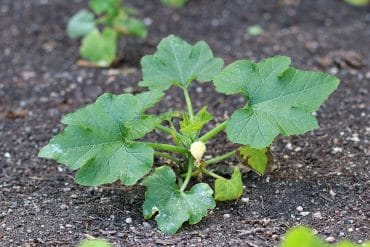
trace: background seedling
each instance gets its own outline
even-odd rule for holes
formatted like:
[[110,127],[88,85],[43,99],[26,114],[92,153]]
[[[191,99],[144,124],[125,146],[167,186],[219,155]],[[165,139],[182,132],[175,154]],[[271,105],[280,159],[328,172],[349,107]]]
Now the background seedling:
[[90,0],[89,5],[90,8],[94,13],[87,10],[81,10],[72,17],[69,22],[67,28],[68,35],[72,38],[82,38],[82,43],[80,49],[80,53],[81,57],[88,60],[95,65],[102,67],[110,66],[117,56],[117,42],[121,36],[130,36],[144,38],[147,36],[147,30],[145,24],[140,20],[133,17],[132,16],[136,11],[121,4],[121,0]]

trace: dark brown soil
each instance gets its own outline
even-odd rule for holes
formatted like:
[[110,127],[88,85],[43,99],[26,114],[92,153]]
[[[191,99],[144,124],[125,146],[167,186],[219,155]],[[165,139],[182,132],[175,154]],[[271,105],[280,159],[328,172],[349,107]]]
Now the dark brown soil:
[[[296,5],[286,5],[290,1],[214,0],[192,0],[184,9],[174,10],[162,7],[158,1],[131,1],[141,16],[152,21],[149,38],[145,41],[129,40],[124,52],[126,56],[121,67],[114,69],[99,69],[78,67],[75,62],[78,58],[78,41],[69,40],[64,31],[68,18],[85,5],[85,1],[37,0],[1,0],[0,7],[0,240],[0,246],[73,246],[88,236],[103,237],[118,246],[192,245],[197,246],[276,246],[287,228],[299,224],[310,225],[324,238],[331,236],[338,240],[344,238],[359,242],[370,238],[369,140],[370,134],[370,8],[353,8],[338,0],[302,0]],[[38,150],[55,134],[63,128],[59,121],[62,115],[94,101],[103,92],[143,91],[135,85],[141,76],[138,63],[142,55],[153,52],[157,43],[171,32],[193,42],[203,39],[209,43],[216,55],[224,58],[227,63],[242,58],[257,60],[277,53],[291,56],[295,66],[306,69],[326,71],[340,77],[341,84],[337,92],[332,95],[317,114],[321,128],[300,137],[280,138],[273,144],[273,151],[278,169],[262,178],[250,173],[244,175],[245,189],[243,200],[227,203],[219,203],[216,209],[197,226],[186,225],[175,236],[167,236],[157,231],[154,220],[144,222],[141,210],[144,188],[140,186],[125,188],[117,184],[95,188],[87,188],[74,184],[73,173],[62,165],[36,158]],[[220,120],[231,114],[240,101],[239,97],[229,98],[217,95],[211,85],[197,85],[192,88],[192,96],[198,109],[203,104],[209,104],[209,109]],[[184,104],[176,89],[172,91],[156,109],[163,112],[166,108],[182,109]],[[265,31],[261,36],[252,36],[246,33],[246,28],[254,24],[260,24]],[[226,151],[225,137],[221,136],[215,141],[223,144],[210,148],[211,154]]]

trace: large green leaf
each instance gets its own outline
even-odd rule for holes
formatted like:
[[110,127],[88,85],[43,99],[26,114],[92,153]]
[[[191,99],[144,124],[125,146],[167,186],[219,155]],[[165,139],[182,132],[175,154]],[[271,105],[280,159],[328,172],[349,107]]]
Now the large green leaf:
[[215,180],[215,200],[220,201],[224,201],[233,200],[237,199],[241,197],[243,193],[243,187],[241,174],[239,169],[237,168],[236,168],[233,173],[231,179],[224,179],[220,178]]
[[263,60],[258,63],[253,63],[247,60],[238,61],[228,66],[214,78],[214,81],[217,91],[228,95],[240,93],[247,98],[248,102],[244,108],[236,110],[232,115],[228,122],[226,130],[228,137],[232,142],[242,144],[249,145],[254,148],[268,147],[279,133],[285,135],[302,134],[317,127],[317,122],[315,118],[311,113],[317,110],[322,102],[336,89],[339,83],[338,79],[330,75],[316,72],[304,71],[289,67],[291,62],[289,57],[277,56],[275,57]]
[[199,183],[193,186],[189,192],[184,192],[180,191],[176,183],[176,176],[172,169],[166,166],[161,167],[156,169],[154,173],[144,180],[144,183],[147,188],[145,195],[145,201],[143,207],[144,218],[149,219],[154,215],[160,230],[166,233],[174,234],[182,225],[185,221],[189,221],[190,224],[197,224],[203,217],[207,215],[209,209],[213,209],[216,205],[212,196],[213,192],[209,185],[204,183]]
[[139,102],[142,94],[136,97],[130,94],[114,95],[108,94],[104,94],[97,99],[96,103],[87,106],[73,113],[67,115],[62,119],[62,123],[68,125],[63,132],[52,139],[49,144],[40,150],[39,157],[50,158],[67,165],[72,169],[80,169],[75,178],[77,183],[93,186],[113,182],[118,179],[125,185],[132,185],[149,172],[153,162],[153,158],[154,150],[149,146],[142,143],[134,142],[134,140],[142,137],[147,133],[153,130],[157,120],[152,116],[147,116],[143,115],[144,110],[159,100],[159,95],[154,95],[149,101],[149,94],[146,93],[147,99],[146,103]]
[[211,80],[221,69],[223,65],[223,60],[219,58],[214,58],[212,52],[207,44],[203,41],[199,42],[193,46],[175,36],[171,35],[161,41],[155,54],[144,56],[141,61],[144,80],[138,85],[148,87],[152,90],[156,89],[164,91],[168,89],[172,84],[183,88],[187,88],[191,81],[196,80],[200,82],[206,82]]
[[110,65],[114,60],[116,56],[117,36],[117,32],[110,28],[105,28],[101,34],[98,29],[91,32],[82,40],[82,44],[80,48],[80,53],[83,58],[89,60],[93,63],[97,65],[102,67],[106,67]]
[[77,38],[82,37],[88,34],[96,29],[96,23],[95,25],[94,15],[90,12],[86,10],[81,10],[73,16],[69,21],[67,27],[67,31],[68,35],[72,38]]
[[238,149],[237,154],[238,157],[242,163],[242,165],[247,166],[253,170],[255,172],[261,176],[262,175],[266,172],[268,165],[273,162],[272,156],[270,151],[269,148],[262,148],[258,149],[252,148],[248,146],[243,146]]
[[120,5],[121,0],[90,0],[89,5],[90,7],[95,13],[99,15],[106,12],[110,12],[119,7]]

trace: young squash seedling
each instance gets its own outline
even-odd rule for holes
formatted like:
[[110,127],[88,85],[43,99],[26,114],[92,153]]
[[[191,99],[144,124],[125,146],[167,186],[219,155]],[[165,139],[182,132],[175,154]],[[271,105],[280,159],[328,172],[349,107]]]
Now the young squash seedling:
[[[236,167],[229,180],[209,169],[209,165],[217,163],[236,155],[247,165],[260,175],[264,175],[269,159],[269,146],[280,133],[284,136],[302,134],[317,127],[317,121],[311,113],[318,110],[320,105],[338,86],[339,80],[333,76],[317,72],[303,71],[290,67],[291,60],[283,55],[265,59],[257,63],[246,60],[239,60],[223,68],[223,60],[214,56],[207,43],[201,41],[192,46],[179,38],[172,35],[161,41],[156,52],[152,55],[144,56],[141,61],[143,76],[140,86],[149,88],[149,91],[135,95],[129,94],[114,95],[104,94],[94,103],[63,117],[62,123],[67,125],[63,132],[53,138],[47,146],[41,149],[39,157],[54,159],[73,169],[79,169],[74,179],[77,183],[87,186],[96,186],[120,180],[126,187],[136,184],[142,179],[147,189],[143,209],[145,219],[155,218],[160,229],[164,232],[174,234],[186,220],[191,224],[197,224],[216,204],[215,200],[222,201],[238,199],[243,193],[241,173]],[[217,92],[228,95],[239,94],[245,97],[247,103],[222,122],[206,133],[202,132],[203,127],[214,118],[205,105],[195,114],[189,93],[189,87],[195,80],[201,83],[213,81]],[[160,101],[166,91],[173,86],[180,88],[184,95],[187,111],[167,112],[157,116],[145,112]],[[206,160],[204,158],[207,142],[224,130],[230,142],[241,145],[234,150]],[[172,137],[172,144],[146,142],[143,137],[155,129]],[[214,189],[206,183],[196,183],[190,187],[189,181],[201,174],[207,175],[215,179]],[[169,160],[168,165],[159,164],[153,169],[154,156]]]
[[[70,20],[67,27],[67,33],[72,38],[83,38],[80,50],[81,57],[88,60],[96,66],[105,67],[110,66],[117,56],[117,43],[120,36],[132,36],[141,38],[145,38],[147,35],[147,30],[145,24],[140,20],[131,16],[135,13],[135,10],[121,5],[121,0],[90,0],[89,6],[94,13],[87,10],[82,10],[75,14]],[[102,31],[98,30],[101,26]]]

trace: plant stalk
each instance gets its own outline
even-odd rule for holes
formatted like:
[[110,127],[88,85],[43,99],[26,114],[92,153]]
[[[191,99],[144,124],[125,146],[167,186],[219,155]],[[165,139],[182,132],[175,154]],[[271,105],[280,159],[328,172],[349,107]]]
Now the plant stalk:
[[192,176],[192,172],[194,164],[194,162],[193,158],[189,157],[188,166],[188,168],[186,176],[184,181],[180,189],[181,193],[182,192],[186,189],[186,187],[188,184]]
[[187,89],[188,88],[184,88],[183,90],[185,98],[185,99],[187,106],[189,114],[190,121],[191,120],[193,120],[194,116],[193,109],[189,93]]
[[224,122],[218,125],[214,128],[199,138],[198,141],[206,142],[207,141],[212,138],[220,132],[224,130],[226,127],[227,121],[224,121]]
[[211,171],[207,170],[207,169],[202,167],[201,170],[202,172],[214,178],[219,179],[225,179],[225,178]]
[[142,142],[149,145],[153,148],[159,150],[167,151],[172,152],[183,154],[188,154],[188,150],[185,148],[177,146],[170,145],[166,144],[154,143]]
[[206,165],[208,165],[212,164],[217,163],[226,159],[234,155],[237,151],[238,150],[235,150],[231,151],[222,155],[215,157],[206,161],[205,162]]

